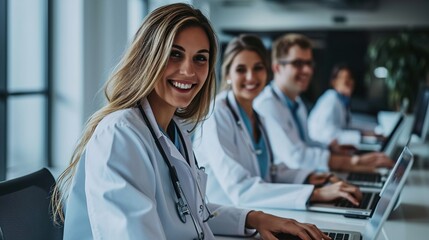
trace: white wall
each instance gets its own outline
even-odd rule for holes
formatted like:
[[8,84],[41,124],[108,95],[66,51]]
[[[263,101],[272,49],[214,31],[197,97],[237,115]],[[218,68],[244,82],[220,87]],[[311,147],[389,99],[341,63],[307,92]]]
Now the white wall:
[[84,125],[89,117],[104,104],[105,98],[102,88],[119,61],[130,40],[140,24],[143,10],[132,9],[132,14],[128,14],[129,8],[142,6],[142,0],[93,0],[89,1],[81,0],[64,0],[55,2],[55,26],[54,41],[55,45],[54,68],[55,95],[54,100],[54,163],[61,170],[68,164],[75,146],[82,133]]
[[54,19],[54,67],[54,102],[53,157],[55,165],[61,167],[66,166],[70,159],[75,144],[81,133],[84,120],[83,114],[84,104],[83,94],[84,84],[83,67],[84,69],[83,52],[83,0],[68,0],[55,2]]

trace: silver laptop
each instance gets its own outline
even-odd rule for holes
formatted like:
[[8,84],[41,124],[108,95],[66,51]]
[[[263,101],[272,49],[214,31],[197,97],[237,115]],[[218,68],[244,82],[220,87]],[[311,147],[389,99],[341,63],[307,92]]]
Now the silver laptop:
[[[388,156],[390,152],[387,151],[393,151],[390,149],[393,144],[391,143],[395,143],[399,136],[399,129],[401,129],[401,125],[404,121],[405,117],[404,114],[401,113],[398,119],[395,124],[393,129],[391,130],[389,134],[384,141],[383,140],[381,144],[379,149],[378,147],[375,151],[385,152]],[[360,149],[359,148],[358,146],[358,152],[357,150],[356,154],[361,154],[365,153],[374,152],[374,150],[370,150]]]
[[[336,173],[337,176],[357,186],[362,187],[378,188],[382,188],[390,172],[385,169],[381,169],[380,171],[371,173],[363,173],[359,172],[349,173]],[[381,148],[380,151],[384,152],[388,156],[394,158],[394,151],[397,142],[401,134],[400,130],[404,121],[404,116],[402,113],[398,120],[393,129],[386,139]],[[364,153],[367,151],[360,151],[357,153]]]
[[363,240],[371,240],[376,239],[378,235],[381,230],[383,224],[386,220],[393,209],[397,199],[398,199],[401,191],[404,186],[407,177],[411,169],[414,159],[412,154],[406,146],[400,156],[394,170],[392,170],[393,174],[390,174],[388,179],[381,193],[379,201],[375,209],[371,218],[366,225],[366,227],[363,233]]
[[[413,161],[413,157],[407,146],[405,146],[394,167],[390,172],[389,176],[382,190],[376,189],[361,189],[362,193],[364,196],[359,207],[354,206],[347,201],[343,199],[329,203],[311,203],[308,208],[308,210],[312,211],[332,213],[341,214],[348,217],[366,218],[372,216],[374,211],[373,211],[379,203],[380,199],[386,194],[390,194],[392,186],[397,187],[393,189],[398,193],[402,190],[403,182],[400,186],[395,182],[402,180],[404,183],[407,176]],[[408,169],[408,171],[404,170]],[[392,199],[388,200],[391,201]]]
[[[332,240],[361,240],[362,238],[361,234],[358,232],[352,231],[332,230],[321,229],[325,234],[330,236]],[[287,234],[276,234],[278,235],[274,235],[280,240],[299,240],[302,239],[298,237],[293,235]]]

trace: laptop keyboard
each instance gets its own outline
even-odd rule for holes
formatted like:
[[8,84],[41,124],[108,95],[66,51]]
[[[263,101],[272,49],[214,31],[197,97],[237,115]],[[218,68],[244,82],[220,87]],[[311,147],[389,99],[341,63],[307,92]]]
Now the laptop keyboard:
[[362,199],[359,205],[359,206],[354,205],[346,199],[341,199],[334,205],[339,207],[354,208],[358,208],[367,209],[371,200],[373,193],[367,192],[363,192],[362,195]]
[[349,173],[348,177],[347,178],[348,181],[353,181],[368,182],[372,182],[376,183],[381,182],[382,178],[382,176],[378,173]]
[[341,233],[327,232],[323,232],[330,237],[331,237],[332,240],[348,240],[350,236],[350,234],[345,233]]
[[[350,234],[346,233],[334,232],[324,232],[324,234],[328,235],[333,240],[347,240],[350,238]],[[276,237],[280,240],[300,240],[300,238],[296,236],[295,236],[289,234],[281,233],[279,234],[275,234]]]

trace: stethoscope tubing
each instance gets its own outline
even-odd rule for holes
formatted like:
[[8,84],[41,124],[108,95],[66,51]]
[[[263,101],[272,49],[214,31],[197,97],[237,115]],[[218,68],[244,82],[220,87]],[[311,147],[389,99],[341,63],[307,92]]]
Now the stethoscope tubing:
[[[146,115],[140,103],[137,104],[137,105],[142,116],[145,122],[148,127],[160,153],[169,170],[170,178],[172,182],[175,193],[178,200],[176,204],[177,212],[180,220],[184,223],[186,223],[186,215],[190,215],[192,221],[198,236],[198,240],[204,239],[204,232],[201,227],[199,222],[193,217],[192,211],[189,206],[185,195],[181,187],[175,167],[171,164],[168,158],[151,125],[149,120]],[[186,145],[180,131],[177,131],[183,144],[184,149],[187,162],[190,163]]]
[[[271,168],[275,168],[273,153],[271,146],[266,130],[261,121],[256,111],[254,111],[256,121],[257,125],[261,131],[261,135],[264,139],[268,150],[268,155],[269,161],[271,165]],[[225,97],[226,105],[230,111],[233,117],[236,124],[240,129],[242,131],[244,131],[241,121],[238,115],[234,109],[233,108],[228,98],[228,96],[229,92],[228,91]],[[276,174],[274,170],[270,170],[271,179],[274,183],[275,182]],[[252,145],[251,149],[254,150]]]

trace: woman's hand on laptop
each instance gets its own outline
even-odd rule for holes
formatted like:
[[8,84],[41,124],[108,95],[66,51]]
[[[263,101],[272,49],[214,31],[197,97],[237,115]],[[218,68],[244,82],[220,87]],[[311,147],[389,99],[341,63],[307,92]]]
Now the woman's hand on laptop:
[[329,146],[329,149],[332,153],[344,155],[349,155],[353,153],[357,150],[355,146],[348,144],[340,144],[336,141],[338,140],[335,140],[331,142]]
[[351,158],[352,165],[358,165],[370,167],[375,168],[380,168],[384,167],[387,168],[391,168],[394,166],[394,162],[386,155],[384,153],[378,152],[372,152],[374,153],[370,153],[359,155],[360,156],[356,155]]
[[288,234],[299,237],[300,239],[311,240],[313,239],[318,240],[323,239],[327,240],[332,239],[326,235],[314,225],[306,223],[301,223],[296,220],[278,217],[270,214],[267,214],[261,211],[252,211],[248,213],[246,220],[246,227],[256,229],[259,233],[262,239],[267,239],[271,240],[278,239],[276,236],[283,233]]
[[394,162],[388,157],[383,153],[378,152],[369,153],[360,155],[347,156],[336,154],[331,154],[329,161],[329,166],[331,170],[343,171],[348,172],[374,172],[378,168],[391,168],[394,166]]
[[362,198],[362,194],[358,187],[355,186],[342,181],[341,181],[322,187],[314,189],[309,201],[316,202],[329,202],[339,198],[342,198],[346,199],[356,206],[358,206]]
[[316,186],[317,187],[322,187],[327,184],[334,183],[341,181],[341,179],[334,174],[332,173],[326,172],[328,173],[311,173],[308,177],[306,183],[308,183]]

